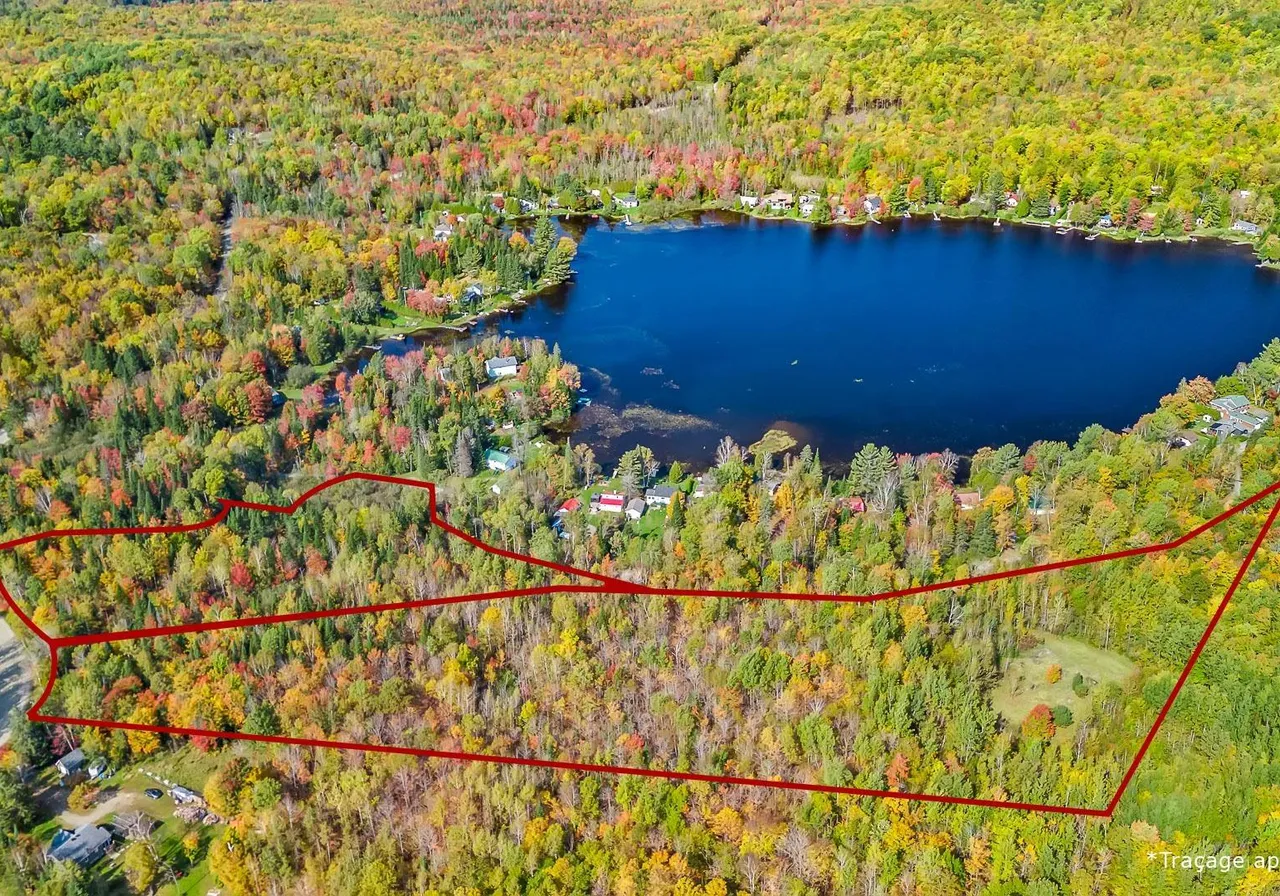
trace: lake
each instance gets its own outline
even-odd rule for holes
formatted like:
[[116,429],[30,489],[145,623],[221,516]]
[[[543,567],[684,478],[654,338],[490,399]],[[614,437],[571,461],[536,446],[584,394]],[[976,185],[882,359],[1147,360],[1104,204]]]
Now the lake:
[[1093,422],[1118,431],[1149,411],[1185,377],[1225,375],[1280,333],[1280,277],[1255,267],[1246,249],[1206,240],[1194,245],[1120,243],[1040,228],[916,218],[882,225],[821,227],[707,214],[699,220],[646,226],[593,224],[574,234],[580,241],[573,283],[511,315],[490,319],[484,331],[545,339],[581,368],[593,404],[575,419],[576,438],[590,441],[603,459],[642,442],[665,458],[707,462],[722,434],[748,445],[771,427],[785,428],[831,461],[848,458],[868,440],[913,453],[950,449],[966,455],[983,446],[1073,438]]

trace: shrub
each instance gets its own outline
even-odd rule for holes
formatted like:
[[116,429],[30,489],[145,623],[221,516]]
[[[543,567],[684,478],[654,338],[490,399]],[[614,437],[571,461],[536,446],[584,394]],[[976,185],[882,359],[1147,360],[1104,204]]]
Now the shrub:
[[1065,727],[1071,725],[1074,721],[1072,712],[1068,706],[1064,705],[1055,705],[1051,712],[1053,722],[1056,727]]
[[1079,697],[1086,697],[1090,692],[1090,688],[1088,684],[1081,673],[1076,673],[1072,680],[1071,686],[1074,693]]
[[1052,712],[1046,704],[1039,704],[1030,711],[1021,726],[1023,738],[1046,740],[1051,739],[1056,731]]
[[1062,676],[1062,667],[1058,664],[1054,664],[1049,666],[1046,672],[1046,681],[1050,684],[1055,684],[1061,680]]

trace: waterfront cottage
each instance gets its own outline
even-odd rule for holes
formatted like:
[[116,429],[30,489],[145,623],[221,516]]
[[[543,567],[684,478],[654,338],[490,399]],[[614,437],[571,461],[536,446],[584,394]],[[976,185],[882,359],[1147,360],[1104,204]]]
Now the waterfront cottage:
[[519,365],[517,359],[513,357],[500,357],[485,360],[485,374],[491,379],[498,379],[517,375],[519,371]]
[[628,209],[633,209],[638,207],[640,203],[638,199],[634,193],[625,193],[615,195],[614,199],[614,203],[621,208]]
[[668,485],[660,485],[646,490],[644,498],[645,505],[654,506],[669,506],[677,490],[676,488]]
[[1232,228],[1233,231],[1239,232],[1251,237],[1256,237],[1261,233],[1261,229],[1258,225],[1248,221],[1241,220],[1233,221]]
[[868,196],[863,203],[864,212],[868,215],[876,215],[883,209],[883,201],[877,196]]
[[811,216],[815,209],[817,204],[822,198],[815,193],[805,193],[800,197],[799,204],[799,210],[802,215],[806,217]]
[[981,502],[981,495],[980,491],[957,491],[955,494],[955,500],[961,510],[966,511],[977,508]]
[[594,494],[589,501],[591,512],[623,513],[626,505],[626,499],[624,495],[615,493]]
[[637,497],[630,500],[626,507],[626,515],[633,520],[638,520],[645,513],[647,506],[645,502],[642,498]]
[[793,194],[783,191],[775,191],[762,198],[767,211],[776,212],[781,212],[790,210],[794,203],[794,198]]
[[1243,411],[1249,408],[1250,404],[1247,398],[1242,395],[1228,395],[1213,399],[1209,402],[1210,406],[1216,409],[1224,416],[1228,416],[1236,412]]
[[742,207],[750,209],[755,209],[758,205],[760,201],[759,196],[743,194],[744,195],[739,195],[738,200]]
[[453,226],[447,223],[438,223],[433,230],[433,240],[437,242],[447,242],[453,236],[454,232]]

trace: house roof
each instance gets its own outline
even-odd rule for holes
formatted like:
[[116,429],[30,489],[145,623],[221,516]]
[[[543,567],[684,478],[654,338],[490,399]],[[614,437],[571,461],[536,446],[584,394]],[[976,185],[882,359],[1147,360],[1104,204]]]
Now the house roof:
[[643,499],[638,497],[630,500],[627,505],[627,510],[643,511],[646,505]]
[[675,487],[667,485],[659,485],[646,490],[645,497],[672,498],[677,490]]
[[613,493],[607,493],[599,495],[598,503],[621,507],[626,503],[626,499],[624,495]]
[[513,462],[509,454],[495,449],[487,449],[483,456],[486,463],[494,462],[504,465],[511,465]]
[[1233,411],[1242,410],[1249,407],[1249,401],[1244,395],[1228,395],[1213,399],[1208,403],[1213,407],[1220,410]]
[[507,356],[485,360],[486,368],[491,369],[503,369],[518,366],[518,361],[516,358]]
[[99,858],[111,841],[111,835],[106,829],[90,824],[86,824],[72,831],[63,830],[56,834],[48,851],[49,858],[58,861],[71,861],[83,866],[88,866]]
[[577,497],[569,499],[563,503],[558,512],[561,513],[567,513],[580,509],[581,503]]
[[72,772],[80,768],[85,763],[85,757],[83,751],[78,748],[66,754],[58,760],[58,764],[69,772]]

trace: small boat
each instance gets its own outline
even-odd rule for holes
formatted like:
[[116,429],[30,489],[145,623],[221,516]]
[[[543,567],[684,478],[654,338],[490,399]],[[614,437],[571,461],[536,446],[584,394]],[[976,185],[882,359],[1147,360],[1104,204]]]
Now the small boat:
[[1098,234],[1095,233],[1087,235],[1086,239],[1088,241],[1096,240],[1098,238]]
[[1059,228],[1055,230],[1055,233],[1059,235],[1063,235],[1067,234],[1071,232],[1071,228]]
[[997,228],[1001,227],[1001,222],[998,218],[994,223],[993,227]]
[[909,219],[912,217],[909,211],[903,213],[902,217],[905,219]]

